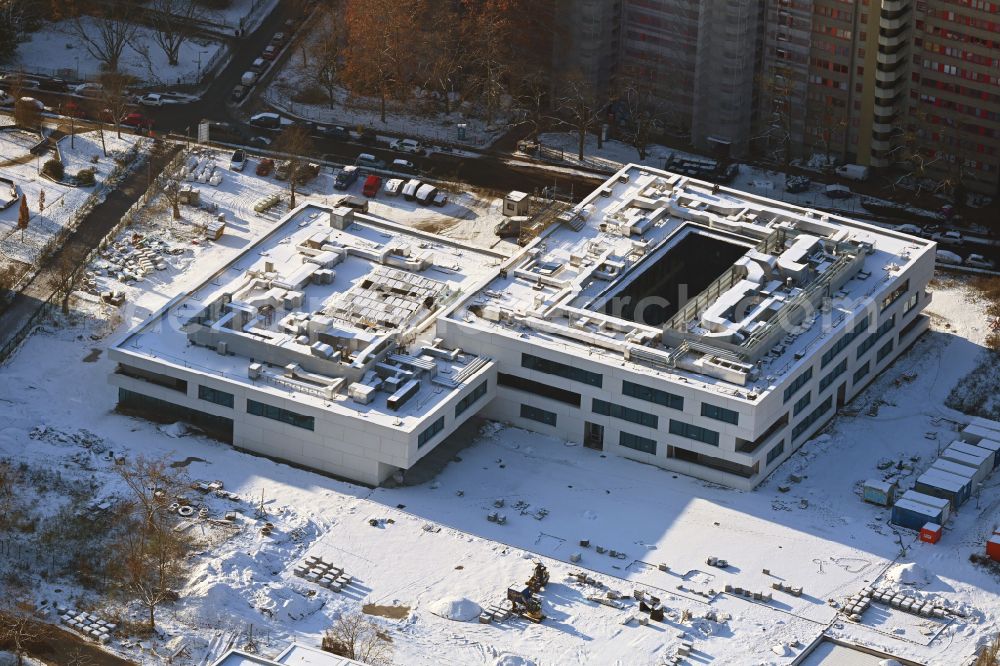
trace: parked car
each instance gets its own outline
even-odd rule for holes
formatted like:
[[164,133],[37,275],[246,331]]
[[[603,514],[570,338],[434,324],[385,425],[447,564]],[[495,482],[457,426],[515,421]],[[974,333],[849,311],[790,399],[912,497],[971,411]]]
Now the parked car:
[[265,148],[269,147],[271,143],[271,139],[261,136],[253,136],[246,140],[248,145],[261,148]]
[[275,164],[273,159],[267,158],[261,158],[255,170],[256,175],[261,176],[268,176],[272,171]]
[[434,196],[433,201],[433,205],[437,207],[442,207],[446,205],[449,201],[449,197],[445,192],[438,191]]
[[422,186],[422,182],[417,179],[411,179],[402,187],[401,192],[404,198],[411,201],[415,199],[418,188]]
[[242,85],[236,85],[233,89],[230,95],[230,99],[234,101],[240,101],[245,97],[249,90],[250,89]]
[[320,172],[321,168],[319,164],[310,162],[305,164],[300,164],[296,170],[295,177],[296,184],[303,185],[314,179]]
[[94,98],[95,97],[100,97],[103,93],[103,86],[99,83],[91,82],[87,82],[78,85],[73,88],[73,92],[77,95],[81,96]]
[[934,233],[931,237],[932,240],[940,244],[951,245],[959,245],[963,243],[963,238],[960,232],[956,231],[945,231]]
[[65,81],[59,78],[43,78],[39,80],[39,89],[51,92],[64,93],[69,91],[69,86]]
[[145,106],[158,107],[166,103],[166,99],[159,93],[148,93],[141,96],[136,100],[138,104]]
[[240,81],[241,85],[248,87],[252,86],[257,80],[257,73],[254,71],[247,71],[242,74]]
[[340,190],[346,190],[356,181],[359,175],[358,168],[355,166],[346,166],[336,173],[334,184],[334,188]]
[[381,178],[378,176],[373,174],[368,176],[365,181],[362,190],[363,194],[368,197],[374,197],[376,196],[381,185]]
[[400,171],[406,173],[416,174],[418,171],[417,167],[413,162],[402,159],[394,159],[391,165],[391,170]]
[[281,180],[287,180],[291,169],[291,162],[287,160],[283,160],[277,164],[274,174],[276,179]]
[[263,59],[268,61],[272,61],[276,58],[278,51],[278,47],[272,45],[268,45],[264,50],[261,55]]
[[246,157],[245,152],[241,149],[237,149],[232,153],[230,161],[230,169],[236,171],[242,172],[246,165]]
[[426,151],[419,141],[413,139],[406,138],[402,139],[398,139],[390,143],[389,147],[394,150],[420,155],[423,155]]
[[352,195],[343,195],[336,203],[337,206],[344,206],[355,209],[360,212],[367,213],[369,209],[369,205],[368,200]]
[[922,236],[924,232],[919,226],[912,224],[903,224],[896,227],[895,226],[895,230],[902,233],[919,236]]
[[274,34],[271,39],[271,44],[279,46],[284,44],[286,40],[286,33],[278,31]]
[[265,71],[269,66],[269,62],[261,58],[256,58],[251,64],[249,68],[252,71],[259,74]]
[[385,168],[385,162],[376,158],[374,155],[367,153],[360,153],[355,160],[355,165],[362,167],[376,168],[380,169]]
[[142,113],[136,112],[130,112],[122,120],[121,124],[142,129],[147,129],[151,128],[153,123],[152,120],[146,117]]
[[314,131],[316,135],[339,140],[351,140],[352,137],[350,131],[346,128],[342,126],[335,126],[317,125]]
[[995,261],[986,258],[980,254],[970,254],[965,260],[965,265],[976,268],[991,270],[995,268]]
[[390,179],[385,182],[384,191],[388,196],[397,196],[400,192],[404,184],[403,179]]
[[864,181],[868,179],[870,172],[869,167],[855,164],[844,164],[844,165],[836,167],[835,172],[842,177],[852,180],[859,181]]
[[853,194],[850,189],[845,186],[837,184],[827,185],[823,193],[828,197],[834,199],[841,199],[850,198]]
[[935,261],[940,264],[953,265],[962,265],[963,261],[961,256],[947,250],[936,250]]
[[437,188],[430,184],[425,183],[418,188],[415,195],[417,202],[421,205],[427,206],[432,204],[437,193]]
[[265,112],[256,114],[249,119],[249,124],[253,126],[260,127],[267,129],[278,129],[283,124],[288,124],[283,122],[285,120],[278,114],[270,112]]

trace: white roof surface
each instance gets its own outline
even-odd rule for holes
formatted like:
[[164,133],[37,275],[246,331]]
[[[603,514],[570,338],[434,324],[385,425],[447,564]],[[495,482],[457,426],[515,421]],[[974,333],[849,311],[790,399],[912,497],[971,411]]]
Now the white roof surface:
[[339,656],[314,647],[298,644],[292,644],[274,659],[267,658],[233,649],[228,652],[211,666],[270,666],[274,665],[293,666],[364,666],[362,662]]

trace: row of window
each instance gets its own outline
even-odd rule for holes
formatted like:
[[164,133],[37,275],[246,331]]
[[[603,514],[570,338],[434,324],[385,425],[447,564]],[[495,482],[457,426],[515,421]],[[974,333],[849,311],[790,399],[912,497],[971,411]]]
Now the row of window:
[[557,421],[557,416],[555,413],[533,406],[525,404],[520,404],[520,417],[531,420],[550,426],[555,426]]
[[776,459],[781,456],[784,450],[784,440],[781,440],[780,442],[769,450],[766,456],[766,464],[769,465]]
[[703,402],[701,405],[701,416],[710,418],[732,424],[737,426],[739,414],[736,411]]
[[878,350],[876,356],[876,364],[882,361],[892,353],[894,342],[891,338],[887,343]]
[[427,427],[418,435],[417,444],[418,449],[422,447],[436,435],[444,429],[445,419],[443,415]]
[[623,447],[628,448],[642,452],[655,455],[657,448],[657,442],[652,439],[621,431],[619,435],[619,445]]
[[691,424],[671,419],[669,425],[669,433],[704,443],[713,446],[719,446],[719,433],[715,431]]
[[568,404],[577,407],[581,406],[581,394],[518,376],[498,372],[498,385],[523,391]]
[[895,289],[884,297],[881,302],[879,312],[883,312],[908,291],[909,287],[909,280],[907,279]]
[[456,404],[455,411],[456,418],[460,415],[481,398],[485,396],[488,390],[488,380],[484,380],[481,384],[476,387],[471,393],[464,397]]
[[579,368],[525,353],[522,357],[522,367],[544,373],[563,377],[570,380],[601,388],[603,383],[603,378],[601,374],[592,372]]
[[792,436],[793,440],[797,439],[813,425],[818,420],[824,416],[828,412],[832,405],[832,396],[829,396],[824,400],[806,417],[793,427]]
[[311,431],[315,431],[315,417],[302,415],[295,412],[264,403],[259,402],[251,399],[247,399],[246,413],[257,416],[267,418]]
[[594,398],[592,402],[592,411],[598,414],[609,416],[625,420],[655,429],[658,427],[658,416],[620,405]]
[[840,353],[850,345],[858,336],[862,334],[868,329],[870,321],[870,315],[856,323],[853,329],[848,333],[842,336],[831,348],[824,352],[821,358],[821,367],[824,368]]
[[829,373],[822,377],[820,383],[819,388],[820,394],[824,391],[842,374],[846,372],[848,360],[845,358]]
[[856,358],[859,359],[873,347],[877,341],[892,329],[895,324],[895,313],[890,318],[881,324],[876,331],[867,337],[859,346],[857,351]]
[[670,408],[678,410],[683,410],[684,406],[684,401],[683,397],[658,389],[649,387],[639,384],[624,380],[622,384],[622,393],[627,396],[661,405]]
[[811,402],[811,391],[809,391],[796,401],[793,407],[793,416],[798,416]]
[[808,383],[811,379],[813,375],[813,369],[810,367],[792,382],[784,391],[783,400],[783,404],[787,404],[797,391]]

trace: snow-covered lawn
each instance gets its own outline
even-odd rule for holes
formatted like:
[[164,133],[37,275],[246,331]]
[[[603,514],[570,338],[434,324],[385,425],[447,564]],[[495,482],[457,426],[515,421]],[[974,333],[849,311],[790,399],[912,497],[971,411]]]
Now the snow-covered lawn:
[[[206,71],[214,58],[223,54],[224,44],[199,38],[186,40],[181,47],[177,65],[170,65],[164,51],[155,41],[153,30],[137,24],[133,38],[123,51],[119,69],[147,82],[168,85],[180,83],[194,83],[200,71]],[[63,72],[68,76],[95,79],[100,73],[99,63],[76,31],[71,20],[45,24],[39,31],[30,34],[26,42],[19,44],[11,66],[23,68],[27,72],[49,74]],[[93,19],[85,17],[81,20],[85,28],[92,29]]]
[[[84,168],[94,168],[96,184],[91,187],[71,187],[44,178],[39,172],[46,161],[55,156],[52,151],[39,158],[29,154],[28,149],[40,140],[37,135],[16,130],[0,132],[0,176],[14,180],[20,193],[26,195],[31,216],[27,229],[23,234],[17,229],[18,203],[0,212],[0,260],[12,260],[30,264],[37,258],[40,251],[61,231],[77,222],[77,214],[91,197],[101,193],[101,185],[117,166],[116,159],[124,159],[135,143],[143,140],[133,135],[123,134],[120,139],[114,132],[105,132],[103,139],[109,156],[105,157],[99,132],[88,132],[61,139],[58,145],[67,176],[74,175]],[[45,191],[45,210],[39,213],[40,194]]]
[[[231,639],[243,642],[250,627],[266,653],[274,653],[291,639],[315,643],[340,612],[359,610],[363,603],[407,607],[401,620],[379,619],[393,639],[396,663],[510,666],[581,664],[660,665],[684,639],[692,641],[698,663],[788,665],[824,632],[927,664],[961,664],[996,631],[1000,604],[994,576],[968,562],[1000,517],[1000,474],[990,478],[979,499],[964,506],[936,546],[917,542],[915,534],[888,526],[888,511],[860,501],[859,482],[892,473],[906,486],[931,462],[938,447],[952,438],[957,413],[943,407],[948,390],[976,365],[987,332],[981,306],[962,283],[935,284],[931,329],[820,435],[812,440],[753,492],[735,491],[497,424],[485,424],[481,435],[431,482],[419,486],[371,490],[248,455],[175,426],[159,426],[113,413],[116,395],[105,379],[114,368],[103,352],[133,324],[200,280],[270,227],[279,213],[257,216],[251,204],[285,184],[253,176],[254,159],[241,174],[229,172],[225,155],[205,151],[197,157],[199,171],[214,160],[224,180],[218,187],[192,182],[227,217],[228,230],[220,241],[206,242],[195,231],[210,213],[184,207],[184,221],[172,222],[167,209],[156,205],[128,232],[162,240],[174,249],[168,268],[124,287],[114,276],[98,275],[99,288],[124,288],[129,302],[121,313],[84,294],[74,300],[71,321],[51,320],[0,371],[0,457],[92,484],[96,500],[122,494],[105,451],[167,457],[185,465],[192,479],[219,480],[240,499],[196,495],[213,519],[236,509],[240,514],[231,530],[200,521],[191,529],[210,544],[190,562],[191,577],[178,602],[158,614],[163,636],[138,646],[119,640],[112,647],[138,661],[154,662],[186,640],[193,664],[219,652]],[[495,603],[530,575],[534,556],[542,556],[553,577],[543,596],[546,621],[536,626],[516,618],[499,625],[449,620],[434,614],[441,606]],[[900,587],[966,614],[947,623],[872,608],[859,626],[841,619],[833,605],[868,585]],[[607,590],[579,584],[568,575],[583,568],[605,585],[631,598],[634,586],[658,595],[668,608],[665,623],[622,624],[637,608],[631,600],[620,610],[586,600]],[[292,569],[310,554],[344,568],[356,580],[337,595],[294,576]],[[62,579],[41,580],[42,562],[29,573],[36,596],[51,603],[93,603],[105,613],[101,600]],[[440,212],[381,196],[372,203],[373,214],[419,226]],[[304,193],[318,202],[332,196],[330,174],[322,174]],[[756,602],[724,591],[726,585],[774,594],[771,603]],[[455,201],[485,220],[492,202]],[[775,580],[804,588],[799,598],[770,588]],[[707,556],[726,558],[732,565],[723,570],[705,564]],[[485,520],[492,510],[508,516],[503,526]],[[877,469],[885,460],[903,462],[901,471]],[[270,535],[260,533],[265,521],[275,525]],[[624,555],[598,554],[597,545]]]
[[[386,122],[381,121],[379,99],[351,96],[344,88],[338,87],[335,92],[335,100],[332,108],[328,101],[316,104],[306,104],[292,100],[302,91],[315,86],[316,65],[308,58],[304,66],[300,49],[296,48],[288,57],[269,85],[265,99],[274,108],[296,116],[321,123],[342,125],[353,128],[370,127],[376,131],[416,138],[429,143],[444,142],[485,149],[502,135],[505,122],[499,118],[490,127],[484,119],[461,109],[444,115],[441,103],[426,97],[419,97],[403,102],[388,102]],[[459,124],[465,124],[465,139],[459,136]]]
[[207,20],[217,25],[223,25],[233,29],[241,27],[245,33],[252,32],[270,12],[279,0],[231,0],[225,8],[207,10]]

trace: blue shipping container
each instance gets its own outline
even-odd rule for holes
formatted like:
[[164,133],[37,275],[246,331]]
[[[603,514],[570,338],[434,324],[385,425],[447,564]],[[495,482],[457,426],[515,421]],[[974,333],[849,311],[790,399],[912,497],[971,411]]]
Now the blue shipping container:
[[914,488],[917,492],[948,500],[951,504],[952,510],[956,509],[971,497],[971,484],[970,479],[944,471],[931,469],[917,478]]
[[898,526],[919,531],[924,524],[931,522],[942,525],[941,512],[924,504],[903,498],[897,501],[892,510],[891,522]]

